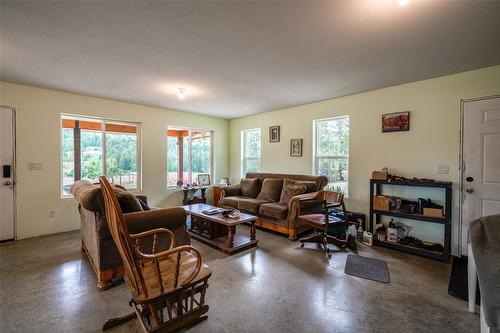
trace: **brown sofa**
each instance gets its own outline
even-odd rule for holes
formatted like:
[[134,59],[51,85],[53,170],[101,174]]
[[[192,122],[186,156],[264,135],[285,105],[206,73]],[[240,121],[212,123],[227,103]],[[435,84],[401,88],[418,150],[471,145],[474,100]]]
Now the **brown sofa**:
[[[297,240],[297,234],[310,228],[301,224],[298,219],[299,213],[307,214],[321,211],[323,201],[318,196],[318,192],[326,186],[328,179],[324,176],[301,175],[293,174],[263,173],[247,173],[243,184],[233,185],[221,188],[221,198],[218,204],[224,208],[236,208],[244,212],[259,216],[255,225],[268,229],[282,233],[287,234],[290,240]],[[290,183],[295,182],[306,187],[306,193],[295,196],[291,199],[288,205],[279,203],[284,182]],[[248,179],[254,179],[254,181],[248,181]]]
[[[97,286],[100,291],[112,287],[112,277],[122,276],[124,272],[122,261],[108,228],[104,212],[104,205],[100,186],[81,179],[71,186],[71,192],[79,204],[78,209],[80,214],[81,228],[82,251],[85,252],[97,276]],[[138,198],[147,204],[145,195],[136,197],[122,187],[113,186],[125,218],[130,234],[138,233],[158,228],[168,228],[176,235],[177,246],[191,244],[190,236],[185,228],[186,215],[184,209],[179,208],[143,210]],[[163,238],[159,244],[159,249],[167,249],[170,241]],[[141,245],[145,251],[149,250],[151,244],[150,240],[146,239]]]

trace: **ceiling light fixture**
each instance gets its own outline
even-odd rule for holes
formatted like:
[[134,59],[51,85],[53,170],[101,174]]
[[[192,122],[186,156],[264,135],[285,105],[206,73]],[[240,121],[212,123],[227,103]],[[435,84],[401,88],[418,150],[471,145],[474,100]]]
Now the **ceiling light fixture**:
[[401,6],[405,6],[411,1],[409,0],[398,0],[398,4]]
[[184,100],[186,96],[185,93],[186,89],[184,88],[178,88],[178,97],[180,100]]

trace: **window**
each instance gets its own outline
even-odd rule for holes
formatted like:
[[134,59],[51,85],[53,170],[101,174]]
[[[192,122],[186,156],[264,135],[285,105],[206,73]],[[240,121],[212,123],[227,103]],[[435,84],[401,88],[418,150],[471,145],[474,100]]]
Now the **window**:
[[247,172],[260,172],[261,160],[261,129],[253,129],[249,130],[242,130],[242,177],[246,177],[245,176]]
[[115,121],[83,117],[63,115],[61,119],[61,154],[62,176],[62,196],[71,195],[70,190],[71,184],[78,180],[83,179],[98,183],[98,176],[106,175],[110,182],[121,185],[129,189],[140,189],[140,158],[139,147],[140,125],[135,123]]
[[314,149],[314,174],[327,176],[328,180],[328,184],[326,188],[331,190],[343,192],[347,195],[348,191],[348,174],[349,152],[349,116],[343,116],[334,118],[318,120],[314,121],[315,142]]
[[176,187],[179,180],[186,184],[191,184],[198,181],[198,174],[209,174],[212,178],[212,156],[213,152],[212,145],[212,132],[204,130],[198,130],[174,127],[169,127],[167,135],[167,187]]

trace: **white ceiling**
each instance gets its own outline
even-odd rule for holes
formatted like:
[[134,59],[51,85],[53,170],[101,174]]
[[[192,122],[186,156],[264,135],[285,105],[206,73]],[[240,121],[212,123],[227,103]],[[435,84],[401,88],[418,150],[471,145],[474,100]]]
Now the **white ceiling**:
[[[412,1],[402,8],[395,0],[369,0],[364,1],[310,2],[48,2],[2,1],[0,14],[1,40],[1,80],[20,83],[227,118],[232,118],[453,73],[500,64],[500,1]],[[177,87],[187,87],[187,100],[179,101],[174,92]]]

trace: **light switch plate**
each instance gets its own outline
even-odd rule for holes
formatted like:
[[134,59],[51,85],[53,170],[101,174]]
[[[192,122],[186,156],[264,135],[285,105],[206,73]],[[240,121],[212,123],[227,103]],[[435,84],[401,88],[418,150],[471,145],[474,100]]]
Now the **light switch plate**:
[[449,165],[438,165],[437,168],[436,173],[439,174],[449,174]]
[[28,166],[29,168],[29,170],[42,170],[42,163],[36,162],[30,162]]

